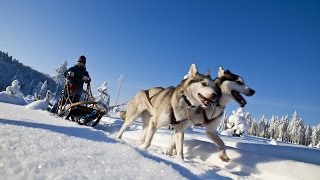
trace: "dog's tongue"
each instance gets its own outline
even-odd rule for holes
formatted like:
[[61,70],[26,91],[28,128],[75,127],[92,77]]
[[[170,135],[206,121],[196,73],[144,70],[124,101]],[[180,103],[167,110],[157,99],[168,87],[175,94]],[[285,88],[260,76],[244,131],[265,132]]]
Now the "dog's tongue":
[[235,91],[233,91],[231,92],[234,97],[240,105],[242,107],[244,107],[245,106],[247,102],[246,101],[239,92]]
[[198,94],[198,97],[199,95],[201,102],[206,106],[210,106],[208,105],[212,104],[213,100],[208,99],[203,96],[204,95]]

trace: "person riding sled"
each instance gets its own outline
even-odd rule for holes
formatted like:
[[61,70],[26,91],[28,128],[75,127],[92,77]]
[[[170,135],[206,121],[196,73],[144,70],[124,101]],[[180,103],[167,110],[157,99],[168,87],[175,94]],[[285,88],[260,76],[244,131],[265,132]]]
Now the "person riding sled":
[[83,89],[83,84],[86,83],[90,83],[91,80],[89,74],[86,69],[86,57],[82,55],[83,56],[80,56],[77,62],[77,64],[70,68],[65,71],[64,75],[67,79],[67,84],[69,92],[70,96],[71,94],[71,99],[73,103],[78,102],[79,102]]

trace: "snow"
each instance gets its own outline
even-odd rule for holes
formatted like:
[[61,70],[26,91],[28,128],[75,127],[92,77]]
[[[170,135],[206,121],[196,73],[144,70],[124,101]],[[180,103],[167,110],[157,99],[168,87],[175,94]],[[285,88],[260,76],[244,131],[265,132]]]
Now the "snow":
[[24,107],[27,109],[40,110],[47,110],[50,103],[49,101],[51,94],[50,90],[48,90],[46,94],[46,95],[45,99],[41,100],[39,100],[32,102]]
[[0,102],[11,103],[11,104],[24,105],[28,104],[23,97],[23,93],[20,90],[20,84],[18,80],[14,80],[11,85],[6,88],[6,91],[4,91],[0,92]]
[[12,94],[5,91],[1,91],[3,92],[0,92],[0,102],[9,103],[19,105],[27,105],[27,103],[23,97],[12,95]]
[[49,101],[47,100],[40,100],[32,102],[24,107],[27,109],[42,110],[47,110],[49,103]]
[[219,134],[226,136],[233,136],[234,135],[234,131],[231,129],[227,129],[223,131]]
[[234,135],[238,135],[239,136],[245,132],[249,129],[247,124],[246,123],[246,118],[245,120],[244,115],[243,108],[239,108],[236,110],[237,111],[233,110],[233,114],[229,116],[227,124],[227,126],[230,130],[227,132],[233,132]]
[[99,109],[103,109],[107,111],[107,110],[109,106],[110,100],[110,96],[107,92],[107,82],[104,82],[98,89],[99,94],[95,96],[94,97],[95,101],[96,101],[99,108]]
[[221,161],[218,156],[219,149],[206,138],[203,128],[195,127],[188,129],[185,135],[184,149],[185,153],[185,161],[164,154],[165,149],[169,142],[173,132],[166,128],[160,129],[155,135],[151,147],[147,150],[140,150],[137,143],[142,132],[142,127],[139,121],[133,124],[123,135],[123,140],[114,140],[115,135],[122,125],[123,121],[118,118],[116,113],[102,119],[96,128],[81,126],[75,123],[52,115],[45,111],[36,111],[12,104],[0,103],[0,169],[1,179],[302,179],[317,179],[320,175],[320,149],[278,142],[276,146],[270,144],[270,140],[261,138],[246,136],[239,137],[221,136],[227,147],[227,154],[232,159],[228,162]]
[[274,139],[272,139],[269,143],[269,144],[274,145],[278,145],[277,141]]

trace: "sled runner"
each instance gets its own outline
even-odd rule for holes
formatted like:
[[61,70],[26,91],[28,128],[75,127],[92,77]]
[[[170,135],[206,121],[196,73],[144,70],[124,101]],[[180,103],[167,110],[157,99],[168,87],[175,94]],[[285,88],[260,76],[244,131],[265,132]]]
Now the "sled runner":
[[64,117],[69,120],[71,117],[71,120],[76,122],[81,125],[85,125],[94,127],[94,126],[98,124],[101,118],[107,113],[108,109],[108,108],[104,109],[100,108],[99,107],[93,96],[91,91],[90,82],[87,82],[87,86],[85,91],[82,92],[83,97],[79,99],[79,103],[74,101],[75,97],[75,92],[71,93],[69,84],[67,82],[56,105],[52,110],[54,113],[61,117]]

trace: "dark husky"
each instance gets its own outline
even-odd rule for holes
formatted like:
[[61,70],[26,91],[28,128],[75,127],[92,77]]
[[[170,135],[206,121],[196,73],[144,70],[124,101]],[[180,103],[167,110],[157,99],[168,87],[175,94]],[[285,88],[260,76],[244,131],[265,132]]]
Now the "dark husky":
[[[220,153],[219,157],[224,161],[228,161],[229,159],[226,152],[225,144],[219,136],[216,130],[223,116],[224,111],[227,104],[231,100],[238,102],[241,107],[245,106],[247,102],[246,101],[241,94],[243,94],[247,96],[251,96],[255,94],[255,91],[247,86],[244,81],[241,77],[233,73],[228,70],[224,71],[222,67],[219,67],[218,76],[214,81],[214,86],[218,88],[218,91],[220,95],[216,103],[212,108],[200,109],[196,111],[191,117],[188,125],[203,125],[206,129],[206,133],[207,137],[215,143],[219,147]],[[177,153],[182,159],[183,156],[179,150],[176,143],[176,138],[180,138],[181,135],[180,130],[175,132],[173,136],[167,151],[167,154],[172,155],[174,154],[174,150],[177,149]]]

